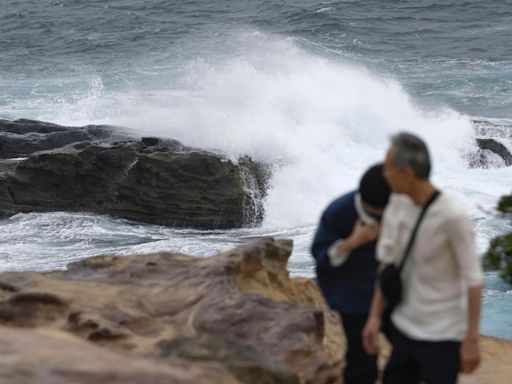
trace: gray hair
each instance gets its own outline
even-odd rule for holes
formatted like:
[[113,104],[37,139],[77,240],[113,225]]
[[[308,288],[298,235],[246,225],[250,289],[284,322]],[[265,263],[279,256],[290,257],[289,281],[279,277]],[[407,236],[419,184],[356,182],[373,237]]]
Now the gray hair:
[[431,171],[431,163],[428,149],[424,141],[415,135],[407,133],[399,133],[391,138],[393,149],[394,147],[394,152],[392,160],[394,165],[398,168],[402,170],[410,167],[418,179],[428,179]]

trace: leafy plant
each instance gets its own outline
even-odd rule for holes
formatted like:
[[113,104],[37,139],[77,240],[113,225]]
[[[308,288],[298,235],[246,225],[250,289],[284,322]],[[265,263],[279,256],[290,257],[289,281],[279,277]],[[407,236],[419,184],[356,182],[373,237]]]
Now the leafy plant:
[[510,233],[505,235],[494,238],[491,242],[489,248],[483,258],[483,265],[486,270],[500,270],[500,276],[508,283],[512,284],[512,233]]
[[[486,270],[499,270],[501,278],[512,285],[512,232],[495,238],[491,242],[489,248],[485,254],[483,260],[483,265]],[[512,194],[501,197],[497,207],[498,211],[507,214],[512,214]]]
[[512,213],[512,194],[510,195],[502,196],[500,200],[499,201],[497,209],[501,212],[506,213]]

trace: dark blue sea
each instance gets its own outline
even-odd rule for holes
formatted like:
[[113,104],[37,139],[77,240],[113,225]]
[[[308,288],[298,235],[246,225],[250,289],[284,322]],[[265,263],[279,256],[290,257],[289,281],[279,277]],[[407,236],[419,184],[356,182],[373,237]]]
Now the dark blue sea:
[[[123,254],[170,250],[205,256],[265,234],[294,239],[295,247],[289,266],[292,274],[313,276],[313,263],[308,249],[319,215],[330,200],[355,186],[363,169],[382,158],[391,134],[406,129],[426,138],[434,158],[434,181],[439,187],[457,197],[466,207],[474,223],[479,254],[483,254],[492,236],[512,230],[510,220],[495,213],[498,196],[511,192],[512,170],[495,158],[487,168],[469,168],[469,160],[476,151],[475,137],[491,136],[512,150],[512,1],[411,1],[269,1],[47,0],[4,0],[0,9],[0,119],[32,118],[66,125],[109,124],[126,126],[147,134],[172,137],[192,146],[221,150],[235,160],[241,153],[275,165],[271,188],[265,203],[266,215],[262,227],[206,232],[158,227],[84,213],[21,214],[0,222],[0,270],[14,270],[63,268],[69,261],[101,253]],[[512,288],[493,274],[487,274],[482,332],[512,339]]]

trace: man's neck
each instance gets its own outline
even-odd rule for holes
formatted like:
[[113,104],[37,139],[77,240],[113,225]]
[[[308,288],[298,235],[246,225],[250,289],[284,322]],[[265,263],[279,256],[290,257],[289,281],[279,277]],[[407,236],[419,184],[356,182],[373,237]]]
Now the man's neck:
[[411,190],[408,194],[409,196],[414,202],[418,206],[423,207],[427,202],[430,197],[431,197],[435,190],[434,186],[427,180],[420,180],[412,186]]

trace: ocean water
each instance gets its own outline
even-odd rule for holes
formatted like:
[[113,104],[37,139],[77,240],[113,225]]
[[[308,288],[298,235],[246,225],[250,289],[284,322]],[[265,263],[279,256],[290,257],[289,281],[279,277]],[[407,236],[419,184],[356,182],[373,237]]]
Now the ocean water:
[[[32,118],[68,125],[101,124],[123,125],[147,134],[176,138],[188,145],[221,150],[234,159],[243,153],[274,165],[272,184],[265,203],[266,215],[262,227],[217,231],[176,230],[85,213],[21,214],[0,222],[0,270],[45,270],[64,267],[68,262],[92,255],[143,253],[164,250],[206,256],[264,235],[293,239],[295,245],[289,268],[293,275],[314,275],[309,246],[321,211],[334,197],[355,187],[363,170],[383,157],[391,134],[403,130],[416,132],[428,141],[434,160],[433,182],[459,199],[471,214],[477,235],[478,252],[483,254],[491,237],[512,230],[510,220],[497,214],[494,208],[500,195],[511,192],[512,172],[510,168],[469,169],[467,157],[476,151],[474,119],[496,128],[489,132],[512,149],[512,1],[325,1],[269,1],[47,0],[4,0],[0,13],[0,119]],[[492,273],[487,274],[482,332],[512,339],[512,288]]]

